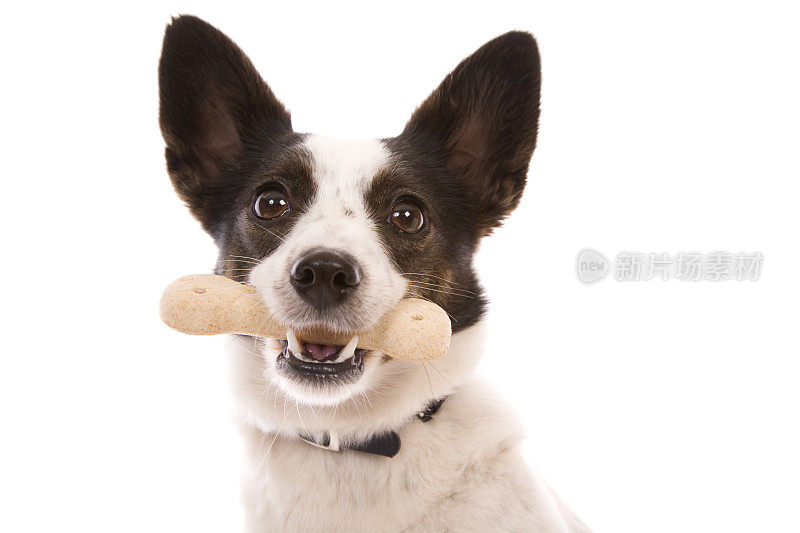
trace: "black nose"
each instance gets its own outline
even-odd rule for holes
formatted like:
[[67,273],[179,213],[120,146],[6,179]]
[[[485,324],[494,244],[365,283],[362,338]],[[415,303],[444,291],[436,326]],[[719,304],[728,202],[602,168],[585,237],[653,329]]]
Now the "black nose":
[[357,287],[361,281],[361,270],[357,262],[350,255],[326,249],[316,249],[308,252],[298,258],[292,266],[290,273],[291,282],[299,295],[318,309],[325,309],[336,305],[344,301]]

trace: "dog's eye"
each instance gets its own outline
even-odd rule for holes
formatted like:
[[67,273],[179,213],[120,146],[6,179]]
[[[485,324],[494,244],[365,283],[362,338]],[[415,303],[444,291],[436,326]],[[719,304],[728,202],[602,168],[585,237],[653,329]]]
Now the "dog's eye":
[[421,209],[415,204],[409,200],[401,200],[394,205],[389,220],[392,224],[400,230],[406,233],[417,233],[424,227],[424,217]]
[[270,190],[262,193],[257,196],[253,208],[256,215],[263,219],[274,219],[283,215],[289,211],[289,205],[285,194],[278,190]]

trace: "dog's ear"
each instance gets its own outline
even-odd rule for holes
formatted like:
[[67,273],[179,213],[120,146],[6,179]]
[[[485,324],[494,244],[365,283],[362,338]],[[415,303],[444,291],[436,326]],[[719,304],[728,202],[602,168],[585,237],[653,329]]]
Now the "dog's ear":
[[166,144],[166,157],[168,170],[177,192],[207,229],[213,224],[215,193],[224,187],[224,172],[234,166],[250,139],[268,140],[292,131],[290,115],[277,99],[241,49],[220,31],[197,17],[181,16],[173,19],[166,29],[159,68],[160,102],[160,125]]
[[534,39],[529,33],[513,31],[495,38],[459,64],[415,112],[400,136],[443,155],[446,166],[464,182],[465,192],[472,201],[482,236],[488,234],[519,202],[525,183],[528,166],[535,144],[538,126],[541,76],[538,49]]

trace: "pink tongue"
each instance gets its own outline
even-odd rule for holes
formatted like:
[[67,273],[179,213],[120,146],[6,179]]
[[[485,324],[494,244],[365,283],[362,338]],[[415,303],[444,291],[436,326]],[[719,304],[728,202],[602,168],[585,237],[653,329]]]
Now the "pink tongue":
[[315,344],[309,343],[305,343],[305,349],[314,359],[319,361],[323,360],[332,355],[336,354],[340,349],[338,346],[326,345]]

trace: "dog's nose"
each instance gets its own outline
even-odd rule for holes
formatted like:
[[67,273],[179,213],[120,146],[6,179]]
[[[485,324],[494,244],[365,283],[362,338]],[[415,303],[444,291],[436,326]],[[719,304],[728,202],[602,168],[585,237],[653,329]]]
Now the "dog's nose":
[[316,249],[308,252],[298,258],[292,266],[290,273],[291,282],[298,294],[316,308],[325,309],[336,305],[344,301],[359,285],[362,277],[361,270],[356,260],[347,254],[327,249]]

